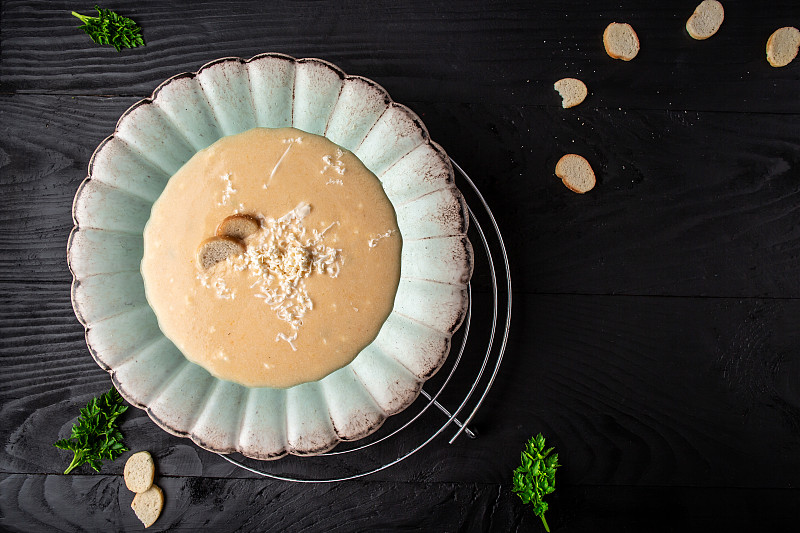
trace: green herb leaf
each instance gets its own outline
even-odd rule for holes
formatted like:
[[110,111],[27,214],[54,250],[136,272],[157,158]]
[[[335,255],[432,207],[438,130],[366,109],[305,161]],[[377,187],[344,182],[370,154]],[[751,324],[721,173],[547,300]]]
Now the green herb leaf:
[[557,468],[561,466],[558,462],[558,454],[551,454],[553,448],[545,449],[545,439],[540,433],[528,441],[521,455],[520,461],[521,465],[514,470],[512,482],[512,491],[518,495],[524,504],[532,504],[535,515],[540,517],[546,531],[550,531],[544,515],[548,508],[548,504],[542,500],[544,496],[555,491],[555,473]]
[[72,428],[70,439],[61,439],[54,443],[56,447],[74,452],[74,458],[64,473],[68,474],[75,468],[87,462],[94,470],[99,472],[103,459],[113,460],[129,449],[123,443],[123,436],[117,425],[117,418],[129,408],[113,386],[110,391],[97,398],[91,399],[85,408],[80,409],[80,416]]
[[99,12],[97,17],[82,15],[73,11],[72,15],[80,19],[84,24],[78,28],[84,30],[95,43],[102,45],[112,45],[118,52],[123,48],[133,48],[145,45],[141,32],[141,28],[132,20],[107,9],[103,9],[96,5],[95,9]]

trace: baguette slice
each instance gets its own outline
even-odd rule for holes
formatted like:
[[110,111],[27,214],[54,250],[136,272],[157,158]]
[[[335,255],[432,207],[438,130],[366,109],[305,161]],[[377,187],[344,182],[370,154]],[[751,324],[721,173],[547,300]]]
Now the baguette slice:
[[592,168],[586,159],[579,155],[575,154],[566,154],[557,163],[555,170],[556,176],[560,178],[566,187],[577,193],[583,194],[594,188],[596,182],[596,178]]
[[150,527],[159,517],[164,505],[164,498],[162,490],[157,485],[153,484],[147,491],[136,494],[130,506],[134,511],[137,517],[143,524],[145,528]]
[[203,270],[207,269],[231,256],[242,254],[245,250],[245,246],[240,241],[227,237],[216,236],[203,241],[198,248],[197,257],[198,266]]
[[774,67],[782,67],[787,65],[793,61],[797,55],[800,47],[800,30],[794,27],[784,27],[775,31],[769,38],[766,45],[766,53],[769,64]]
[[126,462],[124,468],[124,480],[128,489],[136,493],[141,493],[146,491],[152,486],[155,472],[155,467],[153,459],[149,452],[145,451],[141,451],[131,455]]
[[216,230],[216,235],[230,237],[236,239],[243,240],[250,235],[256,232],[260,228],[260,224],[258,220],[248,215],[241,214],[237,214],[226,217],[219,225]]
[[724,10],[722,4],[716,0],[703,0],[697,7],[691,17],[687,20],[686,29],[690,36],[697,40],[704,40],[714,35],[719,29],[724,19]]
[[574,78],[565,78],[558,81],[554,84],[554,89],[557,90],[562,98],[562,107],[566,109],[576,106],[583,102],[588,94],[587,86],[581,80]]
[[603,41],[605,49],[608,55],[613,58],[628,61],[632,60],[638,53],[640,49],[640,45],[638,37],[633,28],[628,23],[619,23],[613,22],[607,26],[603,34]]

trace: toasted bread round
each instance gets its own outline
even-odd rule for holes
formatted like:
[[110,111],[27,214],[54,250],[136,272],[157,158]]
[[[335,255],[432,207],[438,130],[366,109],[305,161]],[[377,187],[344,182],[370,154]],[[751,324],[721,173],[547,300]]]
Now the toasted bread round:
[[216,235],[230,237],[236,239],[243,240],[257,231],[260,227],[259,221],[253,217],[243,214],[237,214],[226,217],[219,225],[216,230]]
[[581,80],[574,78],[565,78],[558,81],[554,84],[554,89],[557,90],[562,98],[562,108],[570,108],[578,105],[583,102],[588,94],[587,86]]
[[158,518],[163,508],[164,500],[163,492],[157,485],[153,484],[147,491],[136,494],[130,506],[134,511],[137,517],[143,524],[145,528],[150,527]]
[[774,67],[782,67],[787,65],[793,61],[797,55],[800,47],[800,30],[794,27],[784,27],[775,31],[769,38],[766,45],[766,53],[769,64]]
[[590,165],[586,159],[579,155],[575,154],[566,154],[557,163],[555,170],[556,175],[563,181],[564,185],[574,192],[582,194],[592,189],[596,183],[596,177]]
[[146,491],[152,486],[155,472],[155,467],[153,459],[149,452],[145,451],[141,451],[131,455],[126,462],[124,468],[124,480],[128,489],[136,493],[141,493]]
[[197,254],[197,261],[199,268],[205,270],[226,259],[230,256],[241,255],[245,250],[244,244],[237,240],[229,237],[224,237],[216,236],[205,240],[200,244]]
[[638,53],[640,49],[640,45],[638,37],[632,26],[626,23],[619,23],[613,22],[607,26],[603,34],[603,41],[605,49],[608,55],[613,58],[628,61],[632,60]]
[[719,29],[724,19],[724,10],[722,4],[716,0],[703,0],[696,8],[694,12],[687,21],[686,25],[686,29],[690,36],[697,40],[704,40],[714,35]]

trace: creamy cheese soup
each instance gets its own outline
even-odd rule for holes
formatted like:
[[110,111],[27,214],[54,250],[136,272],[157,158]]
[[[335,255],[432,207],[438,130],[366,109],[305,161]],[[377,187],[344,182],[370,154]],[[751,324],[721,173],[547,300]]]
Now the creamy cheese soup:
[[[221,139],[189,160],[170,180],[153,208],[145,229],[142,270],[147,298],[163,331],[187,357],[220,378],[251,386],[287,387],[321,378],[351,362],[375,337],[391,311],[400,276],[401,239],[394,210],[378,179],[353,155],[320,136],[293,129],[255,129]],[[220,222],[234,214],[249,215],[256,232],[234,240],[237,252],[205,269],[198,260],[198,250],[207,239],[214,239]]]

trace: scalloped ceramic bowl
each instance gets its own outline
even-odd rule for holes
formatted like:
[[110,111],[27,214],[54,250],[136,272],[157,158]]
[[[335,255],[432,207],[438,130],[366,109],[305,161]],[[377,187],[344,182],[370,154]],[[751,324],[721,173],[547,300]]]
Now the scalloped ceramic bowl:
[[[116,387],[129,402],[145,410],[156,423],[173,434],[187,436],[202,447],[222,454],[237,451],[255,459],[274,459],[286,454],[313,455],[332,449],[339,441],[360,439],[378,429],[386,417],[404,409],[418,396],[422,383],[436,372],[447,357],[451,336],[461,323],[467,307],[466,286],[472,274],[472,249],[465,235],[468,222],[466,204],[454,184],[452,168],[444,151],[431,141],[420,119],[405,107],[393,102],[383,88],[365,78],[347,75],[329,63],[315,59],[296,59],[280,54],[263,54],[248,60],[227,57],[204,65],[197,73],[176,75],[159,86],[151,97],[136,103],[121,116],[113,135],[103,141],[92,156],[87,177],[76,193],[73,208],[74,227],[68,245],[68,261],[73,274],[72,299],[77,317],[85,327],[88,347],[98,364],[109,372]],[[251,388],[217,378],[187,359],[160,331],[156,317],[146,301],[140,269],[143,250],[142,232],[153,205],[169,178],[194,154],[222,137],[257,127],[289,127],[320,135],[353,152],[379,179],[395,208],[403,240],[401,277],[393,309],[375,340],[348,365],[319,380],[284,389]]]

